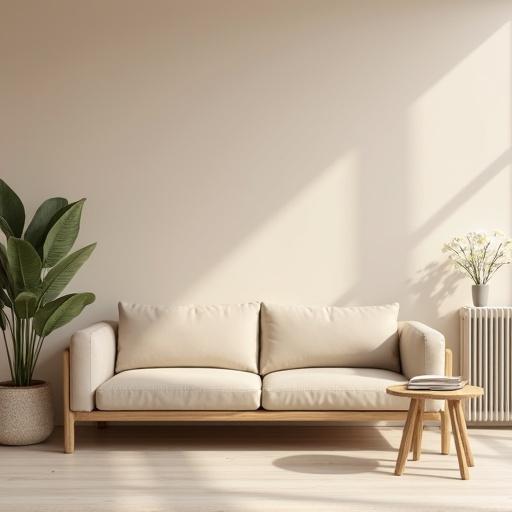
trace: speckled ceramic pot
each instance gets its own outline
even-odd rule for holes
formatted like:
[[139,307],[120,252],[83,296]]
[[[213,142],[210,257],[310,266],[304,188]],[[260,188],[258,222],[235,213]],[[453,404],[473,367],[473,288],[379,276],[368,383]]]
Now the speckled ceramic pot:
[[48,438],[53,430],[53,408],[50,388],[49,384],[42,381],[34,381],[34,385],[25,387],[16,387],[8,382],[0,382],[0,444],[11,445],[27,445],[41,442]]

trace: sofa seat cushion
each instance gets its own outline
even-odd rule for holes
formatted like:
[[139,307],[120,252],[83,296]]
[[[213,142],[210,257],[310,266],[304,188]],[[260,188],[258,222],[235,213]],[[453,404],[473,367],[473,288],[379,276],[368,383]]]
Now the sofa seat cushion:
[[398,373],[388,370],[364,368],[306,368],[280,371],[268,374],[263,378],[262,403],[263,408],[269,410],[407,410],[409,406],[409,399],[388,395],[385,390],[388,386],[406,382],[407,378]]
[[254,410],[260,408],[261,386],[261,378],[257,375],[249,372],[211,368],[152,368],[125,371],[116,375],[101,385],[96,392],[96,405],[99,410]]

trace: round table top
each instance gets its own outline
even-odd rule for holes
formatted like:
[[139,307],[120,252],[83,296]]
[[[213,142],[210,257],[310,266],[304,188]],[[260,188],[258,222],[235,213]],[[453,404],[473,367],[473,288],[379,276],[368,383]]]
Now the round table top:
[[407,384],[392,385],[386,389],[386,393],[397,396],[420,399],[458,400],[481,396],[485,393],[482,387],[467,385],[463,388],[459,390],[449,391],[417,390],[411,390],[407,389]]

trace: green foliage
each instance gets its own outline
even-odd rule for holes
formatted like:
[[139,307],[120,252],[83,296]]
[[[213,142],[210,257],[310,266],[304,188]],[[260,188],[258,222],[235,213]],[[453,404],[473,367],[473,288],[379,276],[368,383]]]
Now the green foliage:
[[48,303],[38,310],[34,318],[34,330],[40,337],[45,337],[56,329],[66,324],[80,314],[84,307],[95,301],[95,295],[91,293],[80,293],[67,295]]
[[42,259],[43,255],[43,245],[47,235],[51,227],[55,217],[58,212],[63,210],[68,204],[68,200],[58,197],[54,197],[46,200],[39,206],[24,235],[25,239],[32,244]]
[[82,211],[85,199],[69,204],[66,199],[58,197],[48,199],[40,205],[24,233],[25,211],[23,204],[17,194],[0,178],[0,228],[6,237],[6,245],[0,243],[0,326],[5,344],[12,381],[17,387],[30,385],[37,361],[46,336],[72,320],[81,313],[84,308],[96,299],[93,293],[73,293],[59,298],[59,296],[92,253],[97,244],[90,244],[68,255],[78,236]]
[[0,180],[0,227],[6,236],[7,237],[14,236],[21,237],[25,221],[25,212],[23,204],[15,192],[2,180]]
[[60,295],[60,294],[92,253],[97,244],[94,243],[80,249],[65,257],[51,269],[43,280],[41,287],[41,291],[43,298],[43,302],[51,301]]
[[10,273],[7,255],[6,249],[4,245],[0,243],[0,287],[3,292],[3,289],[13,289],[13,284],[12,277]]
[[33,317],[36,311],[38,296],[37,294],[29,291],[24,291],[17,296],[15,300],[15,311],[18,317],[25,319]]
[[11,228],[9,224],[5,218],[1,217],[0,218],[0,228],[3,232],[7,238],[14,235]]
[[7,242],[7,254],[9,269],[14,281],[14,288],[19,291],[36,288],[38,287],[41,281],[41,277],[42,263],[34,247],[27,241],[14,237],[10,237]]
[[51,222],[53,223],[44,241],[43,248],[43,261],[45,267],[52,267],[70,251],[78,235],[80,224],[82,210],[85,199],[79,201],[71,204],[59,211]]

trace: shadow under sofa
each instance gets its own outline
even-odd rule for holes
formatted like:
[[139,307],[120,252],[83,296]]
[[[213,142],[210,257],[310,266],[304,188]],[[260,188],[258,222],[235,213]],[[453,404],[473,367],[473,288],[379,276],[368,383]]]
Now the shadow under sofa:
[[[451,374],[452,359],[442,334],[418,322],[398,322],[398,305],[341,308],[335,307],[279,306],[262,302],[228,306],[182,306],[162,308],[119,303],[119,322],[100,322],[73,335],[70,347],[64,351],[64,452],[73,454],[75,422],[137,421],[216,422],[324,422],[405,420],[409,401],[386,394],[386,388],[420,374]],[[439,421],[441,428],[441,453],[449,453],[449,418],[443,402],[430,401],[426,405],[425,420]]]

